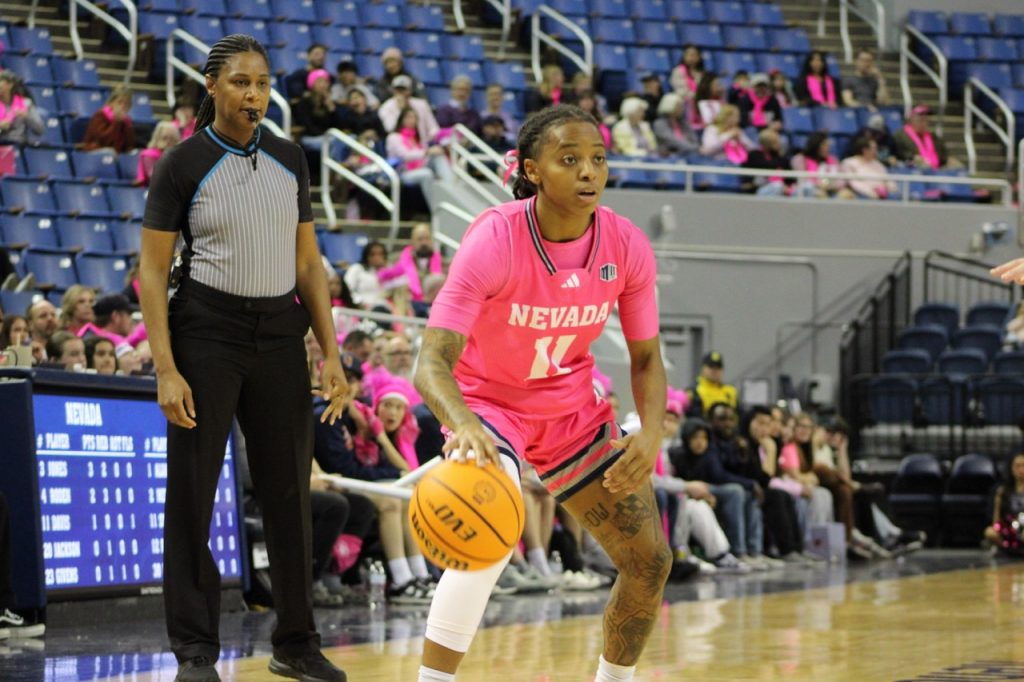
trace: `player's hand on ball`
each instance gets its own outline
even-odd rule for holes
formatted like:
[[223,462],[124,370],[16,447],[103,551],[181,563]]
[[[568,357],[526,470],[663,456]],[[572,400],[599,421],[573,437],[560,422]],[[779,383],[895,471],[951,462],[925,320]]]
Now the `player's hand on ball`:
[[478,420],[462,426],[453,430],[452,435],[441,450],[447,455],[454,452],[454,459],[465,461],[471,450],[475,455],[476,463],[482,466],[489,462],[500,466],[499,454],[492,438]]
[[660,435],[648,429],[641,429],[640,431],[609,442],[614,448],[624,450],[619,460],[605,472],[603,486],[613,493],[626,492],[631,494],[647,483],[654,468],[660,445]]
[[329,422],[332,426],[344,412],[347,406],[349,395],[349,387],[339,359],[336,357],[325,361],[321,369],[321,383],[322,389],[319,393],[324,400],[331,402],[321,415],[321,423]]
[[1013,282],[1019,284],[1024,284],[1024,258],[1018,258],[991,269],[990,273],[1005,282]]

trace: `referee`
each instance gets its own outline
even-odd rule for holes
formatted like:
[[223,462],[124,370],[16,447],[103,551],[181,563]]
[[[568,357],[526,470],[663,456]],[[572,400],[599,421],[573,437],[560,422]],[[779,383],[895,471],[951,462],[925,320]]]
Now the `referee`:
[[[208,95],[198,113],[195,134],[166,153],[155,169],[145,211],[140,268],[141,300],[157,375],[159,404],[168,420],[168,472],[164,535],[164,596],[169,639],[179,664],[177,679],[183,682],[217,682],[220,575],[208,547],[212,507],[232,420],[236,416],[244,434],[253,481],[262,508],[277,619],[270,672],[309,682],[347,680],[320,652],[320,640],[312,618],[310,486],[313,416],[303,337],[311,324],[326,358],[321,377],[330,421],[343,410],[347,387],[334,338],[327,283],[314,232],[307,162],[300,146],[262,132],[257,122],[266,114],[272,79],[266,50],[252,36],[229,35],[212,46],[204,71]],[[178,237],[184,241],[182,264],[169,280],[170,266]],[[178,287],[168,303],[168,282]]]

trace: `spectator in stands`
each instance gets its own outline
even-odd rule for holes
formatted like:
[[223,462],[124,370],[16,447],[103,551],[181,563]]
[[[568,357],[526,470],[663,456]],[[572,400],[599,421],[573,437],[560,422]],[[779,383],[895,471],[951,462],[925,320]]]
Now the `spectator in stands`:
[[380,56],[384,75],[375,82],[373,89],[374,94],[381,103],[385,102],[393,96],[394,79],[404,76],[408,79],[407,89],[412,96],[422,99],[425,95],[425,89],[422,83],[405,69],[401,50],[397,47],[392,46],[385,49]]
[[[407,106],[401,111],[398,124],[387,138],[387,157],[401,160],[398,169],[402,183],[406,185],[419,185],[425,188],[437,180],[445,181],[452,179],[452,171],[442,146],[428,143],[431,138],[423,136],[418,114],[413,108]],[[387,103],[381,107],[382,111]]]
[[797,100],[795,92],[791,83],[784,73],[777,69],[772,69],[769,73],[771,84],[771,91],[773,95],[783,109],[797,105]]
[[331,86],[330,95],[333,101],[340,105],[348,104],[349,94],[354,90],[358,90],[364,95],[367,105],[370,109],[376,109],[380,103],[370,87],[365,84],[358,74],[358,69],[355,63],[349,60],[343,60],[338,63],[336,71],[336,82]]
[[436,140],[440,127],[429,104],[426,100],[413,95],[413,80],[405,74],[395,77],[391,84],[392,94],[380,107],[377,113],[386,131],[393,131],[399,128],[399,123],[406,114],[406,110],[410,109],[416,114],[418,135],[420,142],[425,145],[432,143]]
[[868,49],[860,49],[856,58],[854,75],[846,80],[842,92],[844,105],[850,107],[863,106],[872,111],[877,111],[877,107],[886,105],[890,103],[890,98],[884,78],[876,65],[874,53]]
[[[887,167],[878,160],[878,147],[876,141],[867,137],[861,137],[856,139],[852,146],[853,155],[843,160],[840,166],[840,172],[866,176],[885,176],[888,172]],[[869,199],[877,199],[884,200],[899,190],[896,182],[866,178],[849,180],[849,188],[859,197]]]
[[803,195],[821,198],[835,197],[849,199],[855,196],[847,187],[847,182],[827,177],[838,172],[839,162],[831,152],[831,140],[825,132],[816,132],[809,136],[803,151],[795,155],[791,162],[793,170],[806,171],[817,174],[816,176],[798,181],[798,189]]
[[[293,107],[294,120],[296,125],[302,128],[300,139],[301,145],[309,152],[319,153],[327,131],[333,128],[341,128],[344,124],[342,112],[330,95],[330,75],[326,69],[319,68],[309,72],[306,77],[306,89],[301,98]],[[336,149],[336,141],[331,139],[331,158],[338,159],[342,155],[340,149]]]
[[683,46],[682,56],[680,62],[672,71],[670,78],[670,86],[675,93],[688,100],[696,96],[699,84],[706,70],[702,54],[699,48],[691,43]]
[[484,142],[500,154],[503,154],[515,147],[515,142],[510,136],[508,132],[503,118],[496,115],[487,115],[481,122],[481,137]]
[[179,132],[179,141],[186,139],[194,133],[196,118],[195,104],[190,99],[181,99],[175,105],[171,122]]
[[[304,66],[287,75],[284,82],[286,94],[289,100],[296,100],[302,97],[309,87],[308,82],[309,75],[315,71],[324,70],[328,49],[325,45],[318,43],[312,43],[307,50],[307,61]],[[331,80],[329,72],[327,80]]]
[[144,361],[140,353],[127,344],[122,344],[116,348],[118,369],[117,374],[123,376],[133,376],[145,374],[143,366]]
[[451,128],[460,123],[464,125],[478,135],[481,131],[481,120],[479,114],[472,108],[470,100],[472,93],[472,81],[467,75],[458,75],[450,81],[450,99],[448,103],[437,108],[436,119],[438,124],[442,129]]
[[0,327],[0,350],[13,346],[22,346],[30,343],[31,336],[29,330],[29,324],[27,318],[21,315],[11,315],[9,314],[4,317],[3,323]]
[[1018,557],[1024,556],[1024,546],[1021,541],[1019,528],[1014,527],[1019,521],[1020,514],[1024,514],[1024,454],[1016,454],[1009,463],[1009,474],[994,492],[992,501],[993,517],[992,524],[984,530],[984,539],[1007,555]]
[[854,156],[853,144],[858,139],[864,137],[874,140],[878,149],[878,160],[888,166],[894,166],[899,164],[899,160],[894,154],[894,143],[883,115],[876,113],[870,116],[865,126],[858,131],[857,135],[852,138],[843,157]]
[[346,106],[342,111],[342,128],[353,133],[358,136],[368,130],[374,130],[378,140],[383,140],[386,136],[386,131],[377,112],[369,108],[367,97],[361,90],[353,89],[349,91]]
[[818,51],[812,51],[806,58],[799,77],[795,87],[797,97],[800,103],[805,106],[822,106],[834,109],[840,107],[841,85],[839,79],[831,76],[825,53]]
[[717,74],[705,71],[700,80],[696,94],[696,109],[697,117],[691,119],[695,130],[701,130],[712,123],[722,107],[726,102],[726,89]]
[[360,369],[359,377],[362,381],[362,364],[368,360],[372,352],[373,344],[373,340],[369,333],[361,329],[354,329],[347,334],[342,344],[342,348],[343,352],[348,353],[358,360]]
[[647,101],[639,97],[625,97],[620,106],[620,120],[612,127],[612,137],[615,153],[626,156],[635,157],[646,157],[656,155],[658,147],[656,139],[650,125],[646,119]]
[[662,85],[660,76],[654,72],[649,72],[641,75],[641,81],[643,88],[643,93],[641,96],[647,103],[646,117],[648,122],[653,124],[658,115],[657,110],[661,100],[665,93]]
[[489,116],[497,116],[503,119],[507,133],[514,139],[518,133],[520,125],[519,121],[510,113],[506,109],[505,92],[503,86],[498,83],[493,83],[488,85],[485,91],[485,108],[480,112],[481,118],[485,118]]
[[93,305],[96,299],[96,290],[76,283],[66,290],[61,301],[60,325],[62,329],[77,335],[84,326],[94,321]]
[[83,340],[68,331],[57,331],[49,339],[46,344],[46,353],[50,362],[63,364],[65,370],[72,371],[80,371],[86,368],[85,348]]
[[0,143],[9,144],[24,144],[35,141],[44,133],[44,123],[38,109],[29,96],[20,78],[12,72],[5,70],[0,73]]
[[383,367],[391,377],[396,377],[406,380],[411,380],[414,362],[414,355],[411,344],[406,336],[399,333],[388,341],[384,351],[384,362]]
[[705,354],[702,359],[700,374],[697,379],[695,386],[686,391],[689,401],[687,415],[693,417],[706,417],[708,408],[713,404],[721,402],[736,408],[737,402],[737,392],[735,386],[723,382],[724,362],[722,354],[717,351],[712,351]]
[[947,145],[942,137],[931,131],[930,120],[930,108],[924,105],[920,105],[913,108],[902,130],[897,131],[894,136],[895,154],[902,161],[921,168],[936,170],[947,168],[961,168],[962,164],[958,159],[949,156]]
[[593,75],[579,70],[573,77],[570,83],[570,88],[564,94],[563,103],[570,104],[579,104],[580,97],[585,93],[594,93],[600,105],[600,110],[607,110],[607,103],[604,97],[595,91]]
[[549,64],[542,68],[542,79],[536,88],[528,90],[525,96],[525,110],[527,114],[537,112],[544,108],[562,103],[564,93],[563,89],[564,83],[564,72],[557,64]]
[[783,125],[782,116],[782,108],[777,98],[772,96],[770,82],[767,74],[755,73],[750,79],[750,87],[742,91],[737,97],[736,104],[739,108],[741,113],[741,126],[745,128],[752,126],[760,130],[770,127],[777,131],[782,129]]
[[704,129],[700,151],[702,155],[718,160],[726,160],[734,165],[741,166],[747,161],[750,152],[757,148],[756,144],[746,136],[745,132],[740,126],[740,111],[735,105],[727,104],[722,107],[711,124]]
[[698,150],[699,146],[689,121],[686,116],[686,100],[681,96],[675,93],[668,93],[661,98],[657,106],[657,117],[652,125],[653,132],[657,141],[658,151],[661,156],[684,156]]
[[111,339],[119,348],[123,345],[130,347],[129,338],[136,343],[141,340],[144,328],[139,329],[133,334],[132,308],[127,298],[120,294],[104,296],[98,299],[93,306],[95,317],[94,322],[84,325],[78,332],[79,336],[95,335]]
[[397,276],[403,276],[409,288],[413,301],[423,301],[423,279],[429,274],[444,274],[444,268],[440,252],[436,249],[431,227],[428,223],[417,223],[411,231],[410,244],[403,248],[395,267],[391,268],[385,273],[381,273],[382,280],[390,280]]
[[147,147],[139,153],[135,184],[148,188],[154,170],[157,163],[165,151],[179,143],[181,139],[181,133],[173,121],[161,121],[155,126]]
[[103,337],[94,336],[84,340],[87,367],[102,375],[114,375],[117,370],[117,362],[115,345],[112,341]]
[[26,313],[34,356],[38,359],[43,359],[46,344],[49,339],[58,329],[57,309],[47,299],[40,299],[29,305]]
[[118,153],[129,151],[135,148],[135,134],[134,125],[129,115],[132,106],[133,96],[132,90],[126,86],[116,86],[111,92],[105,105],[90,118],[81,147],[88,151],[103,149],[110,149]]
[[593,116],[596,122],[607,150],[612,148],[612,135],[611,131],[604,121],[605,118],[604,111],[601,107],[600,100],[597,94],[591,91],[587,91],[580,94],[577,105],[582,109]]
[[[780,134],[772,128],[764,128],[759,134],[760,147],[750,152],[746,161],[743,166],[747,168],[763,170],[790,170],[791,160],[785,152]],[[761,196],[788,196],[795,184],[795,180],[787,178],[769,176],[756,178],[753,182],[756,193]]]
[[386,305],[385,293],[379,277],[379,271],[387,266],[387,247],[382,243],[375,240],[368,242],[364,247],[359,262],[352,264],[346,269],[344,278],[356,304],[360,307],[369,310],[377,309]]
[[750,89],[751,85],[750,80],[750,75],[747,70],[739,69],[734,75],[731,83],[727,89],[726,100],[729,104],[738,105],[739,98]]
[[432,304],[443,286],[447,276],[440,274],[430,274],[423,278],[423,299],[420,301],[410,301],[416,317],[425,318],[429,318]]

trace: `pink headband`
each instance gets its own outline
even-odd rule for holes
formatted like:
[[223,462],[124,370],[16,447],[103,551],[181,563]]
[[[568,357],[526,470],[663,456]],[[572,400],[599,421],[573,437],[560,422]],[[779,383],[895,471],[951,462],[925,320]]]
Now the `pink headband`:
[[504,158],[504,162],[506,166],[506,170],[503,179],[503,186],[507,186],[512,174],[516,172],[519,166],[518,151],[514,149],[507,152]]
[[307,85],[307,89],[312,89],[317,79],[322,78],[330,79],[330,75],[328,71],[324,69],[317,69],[312,71],[308,74],[306,83]]

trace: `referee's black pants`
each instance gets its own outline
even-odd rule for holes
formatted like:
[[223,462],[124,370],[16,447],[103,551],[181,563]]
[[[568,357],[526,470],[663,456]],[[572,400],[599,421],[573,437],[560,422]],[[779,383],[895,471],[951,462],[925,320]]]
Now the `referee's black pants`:
[[295,657],[320,648],[312,614],[311,583],[312,575],[310,493],[313,423],[310,386],[303,338],[310,325],[309,315],[292,294],[270,298],[245,298],[222,293],[193,281],[186,281],[168,304],[172,350],[178,370],[192,389],[197,425],[191,430],[168,424],[168,472],[164,535],[164,600],[171,647],[180,662],[200,655],[216,661],[219,654],[220,575],[208,546],[213,503],[232,421],[236,416],[246,441],[249,468],[263,515],[274,602],[278,618],[272,641],[275,652]]

